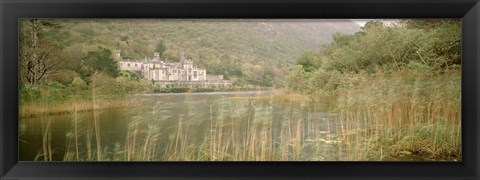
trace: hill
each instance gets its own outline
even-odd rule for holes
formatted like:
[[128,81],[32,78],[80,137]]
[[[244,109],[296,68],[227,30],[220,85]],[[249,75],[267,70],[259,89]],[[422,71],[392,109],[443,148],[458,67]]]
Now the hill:
[[294,62],[296,57],[307,51],[319,51],[323,45],[331,41],[332,34],[337,32],[349,34],[359,31],[361,27],[349,20],[226,20],[214,19],[199,20],[193,19],[183,20],[171,19],[165,20],[145,19],[141,20],[119,19],[80,19],[76,20],[67,19],[58,21],[63,25],[60,32],[44,33],[52,43],[64,48],[73,57],[79,57],[86,52],[101,46],[113,51],[117,49],[122,51],[122,56],[135,59],[141,59],[152,56],[158,43],[162,42],[167,47],[162,57],[168,61],[178,61],[178,53],[183,52],[201,67],[207,68],[208,73],[217,74],[222,74],[227,78],[233,79],[235,83],[269,86],[275,76],[277,83],[284,76],[288,66]]

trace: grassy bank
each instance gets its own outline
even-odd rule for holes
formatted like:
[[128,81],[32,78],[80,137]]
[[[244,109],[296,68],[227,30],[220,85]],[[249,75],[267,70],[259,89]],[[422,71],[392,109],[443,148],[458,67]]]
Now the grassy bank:
[[134,106],[136,102],[126,97],[120,97],[115,99],[99,99],[95,100],[95,103],[91,100],[86,99],[82,100],[68,100],[64,101],[44,102],[38,102],[22,103],[19,109],[19,117],[22,118],[35,117],[40,116],[60,114],[70,114],[76,111],[78,112],[91,111],[95,109],[98,110],[114,108],[121,108]]
[[358,74],[347,78],[348,88],[342,89],[337,92],[336,111],[345,122],[342,128],[356,133],[342,137],[349,142],[346,148],[353,152],[350,159],[366,160],[371,159],[385,159],[413,154],[417,154],[428,158],[439,159],[446,158],[459,160],[461,156],[461,76],[459,71],[455,70],[446,72],[440,75],[430,75],[422,73],[415,73],[407,70],[389,74],[379,70],[374,76],[366,74]]
[[130,96],[131,92],[127,92],[120,88],[107,87],[103,86],[89,87],[86,86],[81,88],[70,86],[66,86],[59,83],[53,83],[49,85],[25,86],[21,87],[19,93],[20,97],[19,102],[19,117],[22,118],[48,115],[73,113],[74,111],[78,111],[78,112],[104,109],[134,106],[136,102],[131,100]]
[[[94,107],[92,97],[92,90],[85,90],[78,94],[72,91],[70,95],[65,92],[56,91],[52,92],[42,92],[42,94],[52,94],[39,97],[33,100],[25,101],[20,101],[19,114],[20,118],[31,117],[42,115],[50,115],[71,113],[75,111],[81,112],[84,111],[91,111]],[[105,109],[126,107],[135,105],[136,101],[131,100],[127,94],[114,94],[112,95],[104,94],[102,95],[97,95],[95,102],[95,108],[98,110]],[[250,91],[271,90],[268,88],[156,88],[153,93],[184,93],[207,92],[225,92],[246,91]]]

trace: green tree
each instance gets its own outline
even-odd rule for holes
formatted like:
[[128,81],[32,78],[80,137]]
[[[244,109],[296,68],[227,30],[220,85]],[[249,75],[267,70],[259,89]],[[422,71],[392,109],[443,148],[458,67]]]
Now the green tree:
[[156,45],[155,50],[156,53],[157,51],[160,55],[160,57],[163,57],[163,55],[167,48],[166,47],[163,41],[161,41]]
[[273,81],[275,76],[275,73],[272,68],[264,68],[261,75],[262,75],[261,82],[260,84],[263,86],[271,87],[273,85]]
[[447,23],[458,24],[456,23],[460,24],[460,21],[457,19],[407,19],[409,20],[404,20],[401,22],[407,26],[405,27],[411,28],[415,28],[429,30],[437,28],[443,24]]
[[367,32],[373,29],[375,29],[380,28],[384,26],[382,22],[380,21],[370,21],[368,22],[361,28],[362,30]]
[[80,62],[77,68],[77,72],[81,75],[82,79],[85,79],[93,74],[100,72],[102,72],[111,77],[116,77],[118,73],[118,65],[117,63],[112,56],[112,55],[111,51],[107,49],[102,47],[98,47],[98,49],[94,51],[90,51],[85,54],[80,60]]
[[[335,44],[339,46],[348,45],[352,40],[355,36],[342,34],[340,33],[334,33],[332,37],[333,37],[333,41]],[[359,32],[357,35],[361,35]]]
[[312,72],[319,68],[321,63],[319,56],[318,57],[317,53],[310,51],[303,53],[298,59],[297,57],[296,64],[298,65],[302,65],[303,69],[307,72]]
[[119,38],[121,39],[120,40],[125,42],[128,46],[130,46],[129,41],[129,37],[127,36],[123,36]]
[[302,92],[307,88],[307,80],[308,76],[305,75],[305,73],[304,69],[301,65],[297,65],[290,69],[290,70],[287,77],[287,81],[289,89]]

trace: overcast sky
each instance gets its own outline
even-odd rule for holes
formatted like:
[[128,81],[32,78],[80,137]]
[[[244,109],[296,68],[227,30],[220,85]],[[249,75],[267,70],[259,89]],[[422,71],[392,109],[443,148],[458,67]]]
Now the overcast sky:
[[354,22],[363,27],[364,26],[366,22],[375,20],[380,21],[381,21],[387,24],[394,23],[396,21],[398,21],[398,19],[350,19]]
[[364,26],[366,22],[373,20],[371,19],[352,19],[352,21],[363,27]]

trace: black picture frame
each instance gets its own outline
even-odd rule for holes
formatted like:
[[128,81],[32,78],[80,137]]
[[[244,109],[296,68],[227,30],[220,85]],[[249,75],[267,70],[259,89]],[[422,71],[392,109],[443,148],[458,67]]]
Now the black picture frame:
[[[480,66],[480,4],[478,0],[301,0],[177,0],[141,1],[127,0],[123,1],[91,0],[0,0],[0,40],[1,44],[0,79],[0,179],[180,179],[324,179],[473,179],[480,179],[480,151],[479,134]],[[462,162],[457,162],[83,162],[18,162],[17,132],[18,128],[18,18],[288,18],[441,18],[462,18]]]

